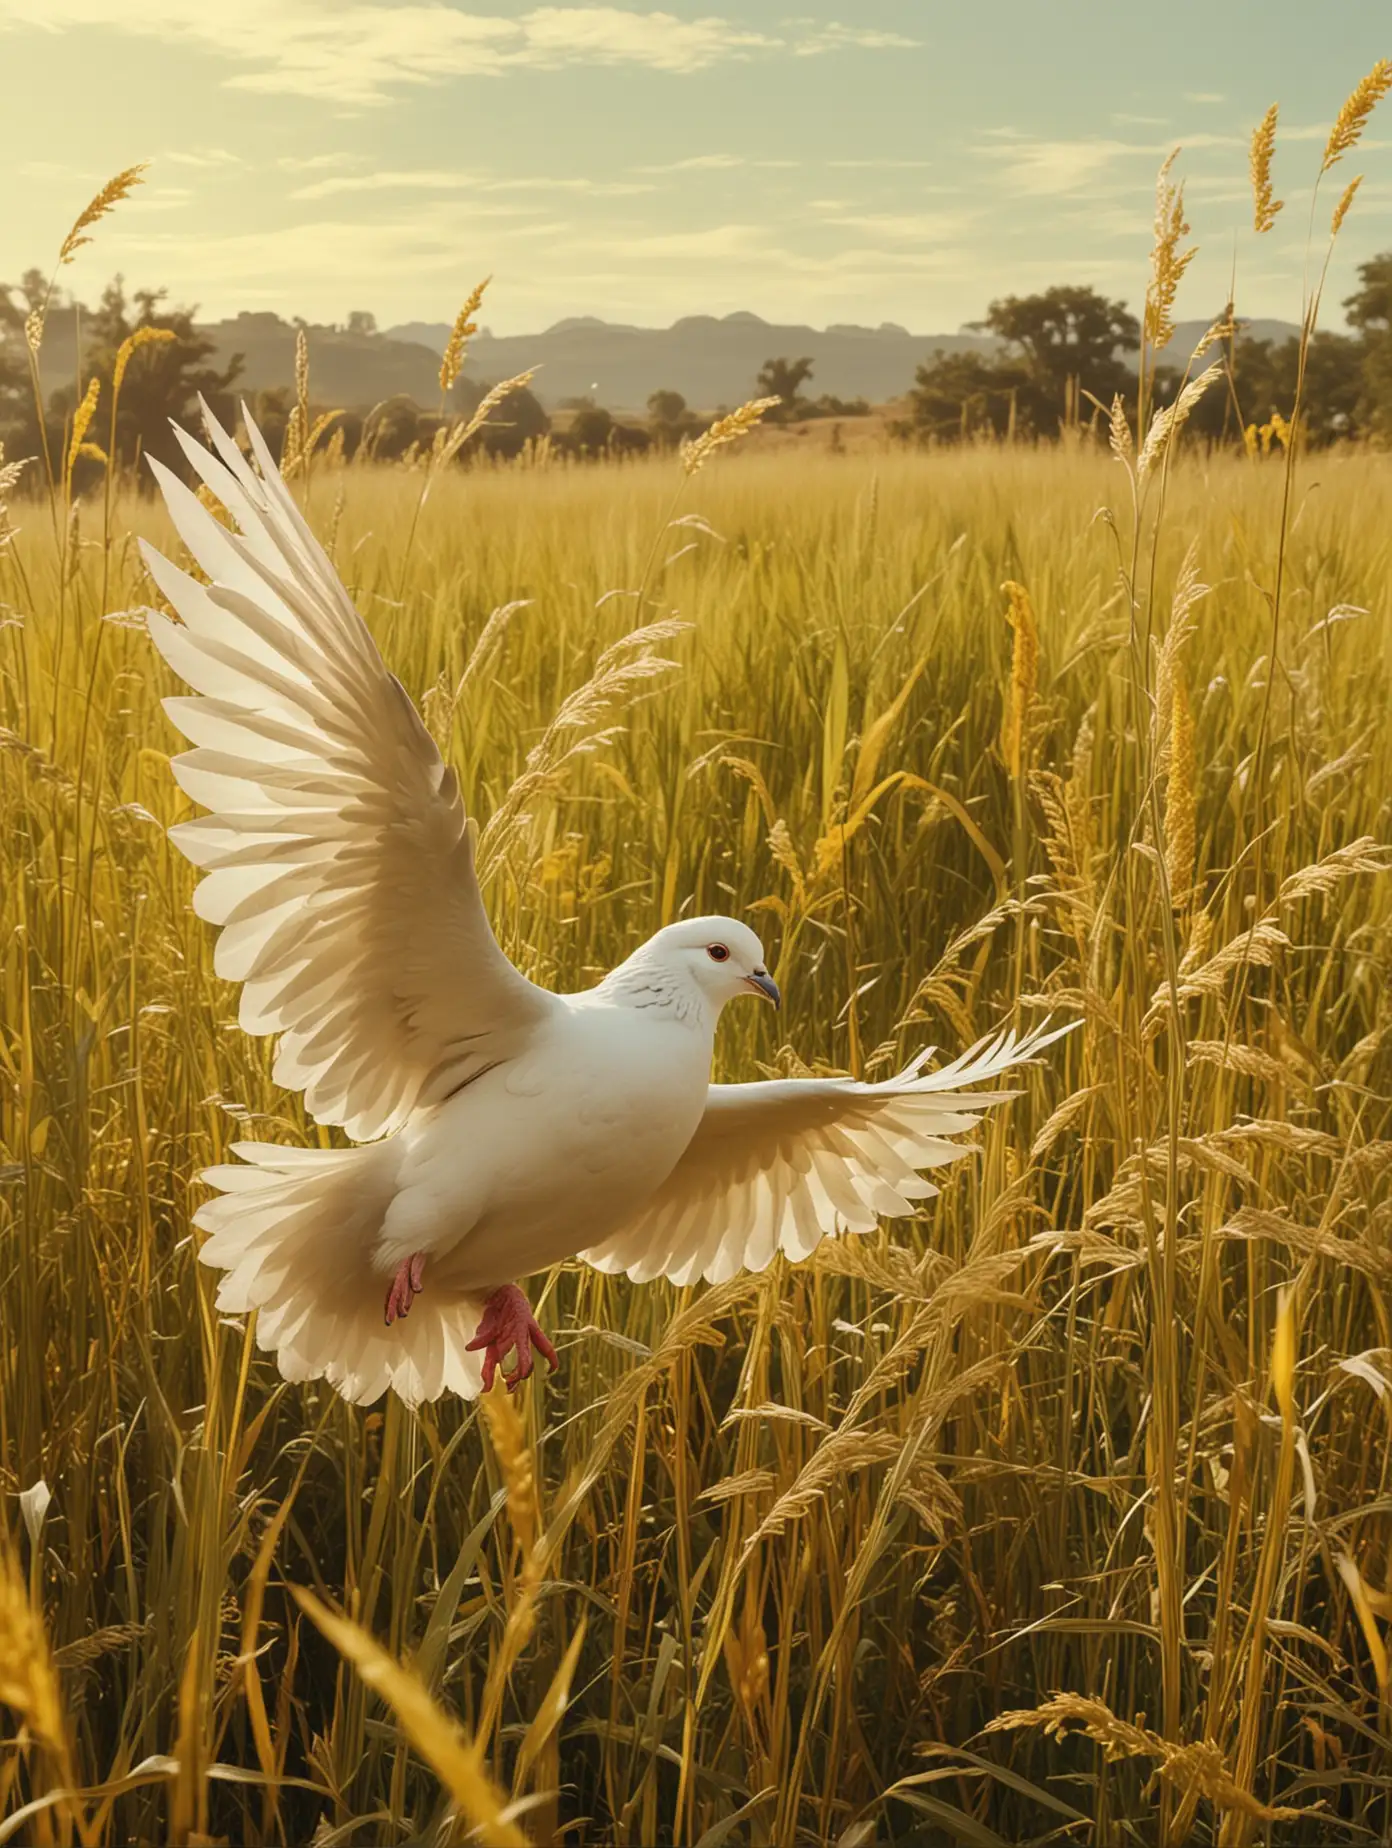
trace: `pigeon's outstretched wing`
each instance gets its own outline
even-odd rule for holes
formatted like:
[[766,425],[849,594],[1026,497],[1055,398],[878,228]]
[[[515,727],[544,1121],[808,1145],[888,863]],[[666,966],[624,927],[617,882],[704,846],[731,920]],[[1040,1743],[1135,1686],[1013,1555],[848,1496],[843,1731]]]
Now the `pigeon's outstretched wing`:
[[1013,1091],[964,1092],[960,1087],[996,1077],[1071,1030],[1071,1025],[1018,1038],[1013,1032],[979,1043],[942,1071],[920,1075],[929,1051],[889,1081],[871,1085],[844,1078],[797,1079],[711,1087],[703,1120],[675,1170],[644,1210],[602,1244],[580,1254],[591,1266],[641,1282],[663,1275],[676,1284],[725,1281],[741,1269],[762,1270],[780,1249],[792,1260],[805,1259],[825,1236],[874,1230],[880,1216],[909,1215],[917,1202],[939,1191],[918,1172],[960,1159],[973,1147],[945,1139],[976,1124],[982,1111],[1019,1094]]
[[363,1141],[397,1129],[415,1107],[438,1101],[518,1044],[558,1003],[514,969],[492,934],[475,875],[472,833],[456,782],[289,493],[260,434],[246,418],[259,473],[203,407],[214,454],[178,430],[185,456],[241,530],[229,531],[170,471],[151,461],[179,535],[210,582],[202,584],[144,545],[147,568],[183,625],[151,612],[151,638],[178,675],[203,697],[167,699],[166,711],[196,748],[173,760],[181,789],[211,813],[170,829],[175,844],[207,874],[196,889],[195,911],[222,930],[214,953],[217,974],[243,985],[239,1019],[247,1033],[281,1035],[273,1078],[286,1088],[303,1090],[311,1114]]

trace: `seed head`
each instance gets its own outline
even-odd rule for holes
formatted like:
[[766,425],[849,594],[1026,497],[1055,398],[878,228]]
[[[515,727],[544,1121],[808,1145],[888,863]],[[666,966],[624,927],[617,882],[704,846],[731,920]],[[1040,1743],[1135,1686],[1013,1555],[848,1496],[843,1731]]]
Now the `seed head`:
[[458,312],[443,355],[439,375],[439,380],[442,393],[447,394],[455,384],[463,365],[469,340],[479,330],[474,319],[490,281],[489,276],[476,286]]
[[1258,235],[1270,230],[1284,202],[1274,198],[1271,171],[1279,106],[1273,103],[1252,135],[1249,160],[1254,202],[1254,227]]
[[1330,132],[1320,169],[1321,174],[1325,173],[1347,152],[1357,144],[1373,110],[1392,85],[1392,60],[1383,58],[1378,60],[1350,95],[1342,107]]
[[1029,593],[1023,585],[1011,580],[1000,586],[1007,599],[1006,617],[1014,632],[1011,676],[1003,718],[1000,743],[1002,754],[1012,777],[1018,779],[1024,767],[1029,721],[1037,686],[1039,645],[1037,620]]
[[766,412],[782,402],[781,398],[773,396],[746,402],[728,415],[717,420],[701,435],[683,443],[680,452],[685,473],[689,477],[697,473],[716,450],[741,438],[760,422]]

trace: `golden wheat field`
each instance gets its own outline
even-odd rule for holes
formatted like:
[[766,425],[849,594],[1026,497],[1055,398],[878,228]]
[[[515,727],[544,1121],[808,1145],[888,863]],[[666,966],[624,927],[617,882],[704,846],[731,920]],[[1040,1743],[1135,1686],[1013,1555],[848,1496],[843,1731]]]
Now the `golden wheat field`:
[[806,456],[733,444],[705,458],[591,466],[346,467],[322,449],[292,482],[389,661],[423,711],[483,827],[480,864],[503,947],[541,982],[584,987],[683,909],[747,916],[764,934],[786,1007],[726,1020],[721,1076],[827,1069],[882,1076],[928,1043],[950,1055],[1002,1023],[1077,1018],[916,1219],[714,1287],[635,1286],[571,1264],[531,1283],[563,1363],[510,1398],[350,1407],[322,1384],[287,1385],[196,1264],[198,1174],[250,1122],[264,1139],[327,1140],[270,1081],[271,1047],[242,1035],[165,827],[182,813],[136,534],[178,547],[161,511],[130,484],[11,503],[0,550],[0,1141],[0,1843],[544,1844],[1357,1843],[1392,1832],[1392,1327],[1392,887],[1392,459],[1367,453],[1200,454],[1165,412],[1139,451],[1117,416],[1111,443]]

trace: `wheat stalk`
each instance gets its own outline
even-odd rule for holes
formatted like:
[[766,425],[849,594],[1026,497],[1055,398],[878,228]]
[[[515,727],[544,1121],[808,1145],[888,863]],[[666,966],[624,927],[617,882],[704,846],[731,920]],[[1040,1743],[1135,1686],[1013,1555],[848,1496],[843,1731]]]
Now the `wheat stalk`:
[[0,1544],[0,1703],[13,1709],[44,1744],[62,1758],[67,1751],[63,1700],[42,1620],[31,1604],[17,1563],[7,1544]]
[[526,1838],[505,1812],[505,1799],[488,1775],[476,1745],[470,1742],[459,1723],[436,1703],[416,1674],[393,1659],[360,1625],[331,1610],[299,1587],[290,1587],[297,1604],[367,1685],[390,1705],[408,1739],[448,1789],[465,1818],[493,1848],[527,1848]]
[[478,330],[475,317],[492,277],[487,277],[474,288],[458,312],[445,347],[439,372],[439,379],[442,395],[447,395],[457,380],[465,359],[469,341]]
[[[123,170],[106,183],[77,217],[59,249],[56,268],[65,267],[73,261],[78,251],[92,241],[87,232],[113,210],[142,180],[148,164],[143,162]],[[26,338],[31,354],[38,354],[54,286],[51,279],[43,301],[25,320]]]
[[1133,456],[1133,440],[1120,393],[1114,395],[1108,418],[1108,433],[1109,445],[1113,458],[1129,469]]
[[531,369],[491,387],[470,417],[438,432],[432,451],[431,468],[437,471],[452,461],[466,443],[489,422],[495,409],[513,394],[530,386],[535,375]]
[[72,470],[78,454],[84,445],[87,433],[95,413],[100,391],[100,379],[94,375],[89,381],[84,397],[74,414],[64,471],[65,493],[70,493]]
[[1003,714],[1000,741],[1001,752],[1012,777],[1017,780],[1022,776],[1026,756],[1029,726],[1037,689],[1039,649],[1038,623],[1029,593],[1024,586],[1008,579],[1000,588],[1007,599],[1006,618],[1013,631],[1011,675]]
[[1373,110],[1392,86],[1392,60],[1384,58],[1378,60],[1349,96],[1340,110],[1328,137],[1320,168],[1321,177],[1359,142]]
[[121,343],[113,369],[112,386],[113,407],[118,398],[127,368],[134,354],[143,347],[153,344],[165,344],[175,341],[178,337],[173,329],[144,324],[135,330]]
[[1215,363],[1185,385],[1174,402],[1158,411],[1152,420],[1137,460],[1136,471],[1138,483],[1143,482],[1152,469],[1160,462],[1172,447],[1193,409],[1212,383],[1222,375],[1222,366]]
[[33,458],[21,458],[8,464],[5,460],[4,444],[0,441],[0,552],[13,542],[16,531],[11,522],[7,497],[18,483],[25,468]]
[[1171,701],[1169,773],[1165,802],[1165,862],[1171,902],[1176,910],[1185,909],[1192,894],[1196,833],[1196,808],[1194,727],[1187,686],[1182,671],[1174,677]]
[[142,183],[149,163],[141,162],[121,171],[104,185],[79,215],[59,248],[58,262],[61,267],[70,264],[79,249],[92,241],[86,233],[130,194],[135,186]]
[[1330,234],[1332,240],[1337,237],[1357,193],[1362,184],[1363,174],[1354,177],[1345,188],[1332,214]]
[[1271,169],[1274,151],[1279,106],[1273,103],[1252,135],[1249,156],[1249,167],[1254,203],[1254,229],[1260,235],[1271,229],[1284,202],[1274,197]]
[[539,1507],[534,1459],[520,1415],[506,1387],[499,1380],[492,1391],[481,1396],[479,1402],[506,1488],[508,1517],[523,1555],[529,1557],[534,1548],[538,1529]]
[[684,473],[689,478],[694,476],[717,450],[743,437],[758,424],[767,412],[783,401],[776,396],[749,401],[724,417],[718,419],[700,436],[683,442],[680,452]]
[[984,1729],[988,1734],[1036,1726],[1053,1738],[1063,1739],[1068,1728],[1076,1727],[1101,1747],[1109,1762],[1138,1756],[1156,1760],[1156,1775],[1186,1791],[1204,1797],[1216,1807],[1259,1821],[1294,1821],[1311,1812],[1284,1806],[1266,1806],[1235,1782],[1219,1748],[1207,1740],[1186,1744],[1174,1743],[1142,1725],[1143,1715],[1133,1724],[1120,1719],[1100,1700],[1065,1692],[1032,1709],[1007,1711],[989,1722]]
[[1169,177],[1179,151],[1176,147],[1162,164],[1157,178],[1155,218],[1150,280],[1146,295],[1143,321],[1145,342],[1152,351],[1167,346],[1174,333],[1173,307],[1181,280],[1196,254],[1196,249],[1181,250],[1181,244],[1190,228],[1184,216],[1183,183],[1176,185]]

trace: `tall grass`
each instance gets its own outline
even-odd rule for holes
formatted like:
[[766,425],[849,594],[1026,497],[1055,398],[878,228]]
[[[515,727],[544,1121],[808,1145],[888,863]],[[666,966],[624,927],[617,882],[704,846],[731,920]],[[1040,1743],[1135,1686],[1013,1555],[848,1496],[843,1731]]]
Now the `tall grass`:
[[[1076,1012],[1085,1029],[1060,1045],[920,1219],[712,1289],[639,1288],[568,1265],[533,1285],[564,1365],[508,1401],[362,1410],[278,1378],[243,1326],[218,1318],[188,1230],[197,1174],[248,1121],[292,1140],[321,1135],[269,1081],[269,1047],[241,1036],[164,827],[180,813],[132,533],[173,543],[158,509],[124,491],[51,522],[23,504],[1,562],[0,904],[4,926],[0,1207],[0,1700],[16,1722],[0,1750],[0,1841],[382,1843],[514,1840],[629,1843],[1364,1841],[1392,1831],[1388,1669],[1392,1226],[1389,1078],[1392,463],[1375,456],[1186,459],[1154,444],[1142,480],[1118,410],[1115,455],[1016,451],[820,460],[725,454],[688,480],[679,464],[437,473],[314,464],[297,482],[362,611],[472,793],[499,934],[538,980],[582,986],[686,906],[758,921],[788,1004],[728,1020],[717,1054],[725,1076],[819,1064],[875,1075],[929,1039],[952,1049],[1014,1012]],[[632,629],[671,616],[688,626],[623,646]]]

